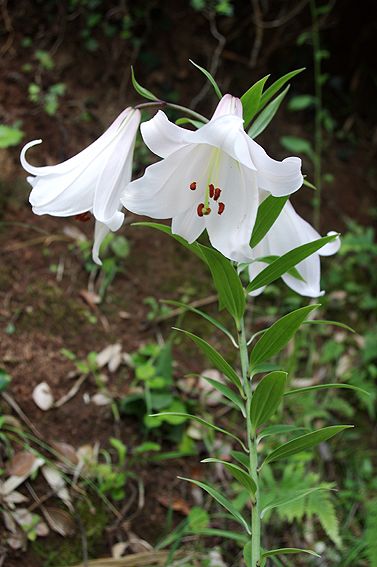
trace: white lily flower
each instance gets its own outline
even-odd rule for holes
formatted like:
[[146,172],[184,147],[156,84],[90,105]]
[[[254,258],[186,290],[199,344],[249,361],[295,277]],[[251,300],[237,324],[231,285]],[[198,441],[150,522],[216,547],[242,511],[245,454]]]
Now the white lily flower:
[[[253,252],[254,258],[259,258],[271,256],[280,256],[299,246],[321,238],[320,234],[306,221],[298,215],[289,201],[288,201],[283,208],[279,216],[269,231],[259,244],[254,247]],[[293,290],[300,295],[315,298],[325,294],[320,288],[320,256],[329,256],[334,254],[340,249],[340,239],[336,238],[333,242],[327,244],[297,265],[296,268],[303,280],[287,273],[282,276],[283,281]],[[264,262],[253,261],[249,266],[249,276],[252,281],[268,264]],[[263,292],[264,287],[250,293],[255,297]],[[329,232],[328,235],[337,234],[334,232]]]
[[206,228],[212,245],[228,258],[240,262],[250,261],[252,255],[249,243],[259,203],[259,189],[263,189],[276,196],[288,195],[299,189],[302,184],[301,161],[298,157],[289,157],[281,162],[271,159],[260,145],[250,138],[243,130],[242,105],[239,99],[228,94],[221,99],[211,120],[197,131],[190,131],[171,123],[163,112],[159,111],[151,120],[141,125],[142,136],[147,146],[163,160],[148,167],[143,177],[129,184],[122,198],[123,206],[135,213],[157,218],[172,218],[172,232],[181,236],[192,244]]
[[124,215],[121,211],[120,195],[131,179],[133,153],[136,136],[140,122],[140,111],[129,107],[125,109],[104,133],[94,142],[75,156],[59,164],[51,166],[35,167],[28,163],[25,156],[28,149],[42,142],[42,140],[34,140],[25,145],[20,156],[22,167],[33,176],[26,178],[33,188],[29,198],[34,213],[38,215],[47,214],[60,217],[76,216],[81,220],[87,220],[92,212],[96,220],[94,243],[92,253],[95,262],[101,264],[99,257],[99,248],[108,231],[117,231],[123,223]]

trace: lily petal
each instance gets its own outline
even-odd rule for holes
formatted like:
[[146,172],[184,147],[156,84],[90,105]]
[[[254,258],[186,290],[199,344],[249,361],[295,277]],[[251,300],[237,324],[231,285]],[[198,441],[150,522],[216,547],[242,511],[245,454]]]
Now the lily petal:
[[256,142],[248,137],[248,143],[251,158],[256,167],[258,174],[258,182],[259,188],[269,192],[275,196],[283,196],[288,195],[298,190],[303,185],[303,177],[301,173],[301,159],[297,157],[288,157],[281,161],[275,160],[269,157],[263,148]]
[[240,99],[229,94],[225,94],[221,99],[218,104],[212,117],[212,120],[221,116],[228,114],[234,115],[243,118],[243,109],[242,104]]
[[152,119],[141,124],[140,128],[144,142],[152,152],[162,158],[166,158],[171,154],[186,145],[185,137],[188,131],[170,122],[166,115],[163,111],[159,110]]

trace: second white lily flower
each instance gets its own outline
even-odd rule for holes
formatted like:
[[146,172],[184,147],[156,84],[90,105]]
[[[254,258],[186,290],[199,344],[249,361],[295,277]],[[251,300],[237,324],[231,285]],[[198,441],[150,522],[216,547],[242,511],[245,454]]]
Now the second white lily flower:
[[252,254],[249,244],[259,204],[259,189],[263,189],[275,196],[289,195],[302,186],[301,161],[298,157],[289,157],[281,162],[271,159],[260,145],[250,138],[243,130],[242,105],[239,99],[227,94],[221,99],[211,120],[196,131],[190,131],[172,124],[163,112],[159,111],[153,119],[141,125],[141,132],[147,146],[163,160],[148,167],[144,176],[128,185],[122,199],[124,206],[135,213],[157,218],[172,218],[172,232],[181,236],[191,243],[206,229],[212,245],[229,259],[240,262],[250,261]]
[[33,146],[39,144],[43,140],[34,140],[25,145],[21,153],[21,163],[25,170],[32,175],[27,178],[32,187],[29,199],[35,214],[40,215],[47,214],[60,217],[77,216],[85,219],[88,213],[92,213],[96,220],[95,235],[93,249],[93,259],[100,265],[99,248],[108,231],[117,231],[123,223],[124,215],[121,211],[120,195],[131,179],[133,153],[136,136],[140,122],[140,111],[132,108],[126,108],[104,133],[95,142],[73,157],[57,165],[40,167],[32,166],[25,158],[26,151]]

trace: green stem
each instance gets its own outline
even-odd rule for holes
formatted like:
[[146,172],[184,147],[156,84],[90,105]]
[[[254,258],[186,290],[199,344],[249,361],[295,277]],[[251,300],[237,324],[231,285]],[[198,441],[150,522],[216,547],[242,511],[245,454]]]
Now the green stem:
[[243,386],[246,397],[247,425],[247,432],[249,456],[249,473],[255,483],[257,488],[254,502],[252,503],[251,526],[252,531],[251,542],[251,567],[260,567],[261,545],[261,530],[260,507],[260,493],[258,469],[257,443],[252,427],[250,411],[252,393],[251,384],[248,375],[248,368],[249,366],[247,342],[245,334],[245,327],[244,320],[242,320],[238,337],[243,381]]
[[178,110],[190,116],[195,119],[200,121],[204,123],[208,123],[210,121],[206,117],[190,109],[183,106],[172,103],[165,101],[159,100],[154,101],[142,103],[135,106],[135,109],[141,109],[139,110],[145,109],[164,108],[168,107],[173,109]]
[[317,188],[313,201],[314,207],[313,219],[315,228],[319,229],[320,217],[322,182],[322,148],[323,144],[322,133],[322,95],[321,72],[320,38],[317,11],[316,0],[310,0],[310,5],[312,21],[312,34],[313,56],[314,72],[315,94],[316,103],[315,112],[314,155],[314,184]]

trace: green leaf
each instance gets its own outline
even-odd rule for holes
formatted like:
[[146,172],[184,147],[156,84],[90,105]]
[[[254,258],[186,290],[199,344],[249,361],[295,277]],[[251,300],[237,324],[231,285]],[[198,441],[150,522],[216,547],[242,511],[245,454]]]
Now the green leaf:
[[257,113],[258,112],[264,85],[270,75],[267,75],[258,81],[253,85],[242,95],[241,100],[243,108],[243,117],[245,126],[247,126]]
[[204,124],[204,122],[185,117],[184,117],[177,119],[175,122],[177,125],[190,124],[194,126],[194,127],[198,129],[202,127]]
[[228,399],[233,402],[235,406],[239,408],[243,416],[246,417],[246,412],[244,404],[240,396],[238,396],[235,392],[225,385],[217,381],[203,375],[201,377],[208,382],[211,386],[217,390]]
[[226,335],[231,341],[234,346],[238,346],[233,336],[227,328],[220,322],[212,317],[208,314],[188,304],[179,301],[171,300],[161,300],[161,304],[162,303],[179,307],[197,314],[205,319]]
[[184,421],[189,420],[187,419],[193,420],[207,427],[230,437],[237,441],[244,449],[246,449],[241,439],[240,439],[235,435],[230,432],[215,425],[197,416],[190,414],[179,412],[160,412],[162,413],[152,414],[147,417],[156,418],[161,418],[165,419],[170,416],[173,417],[184,418]]
[[238,451],[231,451],[230,453],[233,458],[237,460],[240,464],[244,466],[248,472],[250,464],[249,460],[249,456],[246,454],[242,452]]
[[311,555],[317,557],[322,557],[315,552],[311,550],[304,549],[298,548],[278,548],[280,549],[276,549],[265,552],[261,556],[265,558],[276,555],[283,555],[290,554],[303,553]]
[[243,315],[245,310],[246,302],[244,290],[239,277],[231,262],[227,259],[218,251],[201,245],[201,249],[205,257],[213,278],[214,284],[219,295],[220,308],[226,308],[238,324]]
[[203,536],[215,537],[229,539],[242,543],[248,540],[248,536],[244,534],[231,531],[213,528],[205,528],[200,530],[200,535]]
[[250,242],[250,246],[253,248],[261,241],[268,232],[280,214],[289,197],[290,196],[276,197],[269,195],[258,207],[257,215],[252,234]]
[[152,93],[152,92],[145,88],[140,85],[136,80],[133,67],[131,65],[131,75],[132,83],[136,91],[143,97],[149,100],[156,101],[160,100]]
[[239,376],[237,374],[227,361],[210,345],[206,341],[199,337],[187,331],[181,329],[175,328],[178,331],[182,332],[198,345],[202,351],[215,366],[221,372],[242,392],[241,383]]
[[262,520],[267,512],[278,507],[283,506],[302,499],[311,494],[320,490],[324,490],[326,489],[320,486],[318,487],[314,487],[305,489],[297,490],[289,494],[275,500],[262,509],[260,516]]
[[14,126],[0,125],[0,149],[7,148],[19,144],[24,136],[24,132],[18,128]]
[[215,458],[206,458],[200,462],[207,463],[218,463],[223,465],[228,471],[241,485],[245,487],[248,492],[254,497],[257,489],[256,485],[254,481],[251,477],[249,473],[247,473],[237,465]]
[[188,481],[201,488],[209,494],[213,498],[222,506],[231,513],[231,514],[244,528],[249,535],[252,535],[248,524],[245,519],[241,514],[234,506],[231,501],[220,493],[219,491],[209,484],[205,483],[193,479],[177,476],[182,480]]
[[251,352],[250,362],[252,372],[257,366],[279,352],[289,341],[294,335],[310,312],[317,308],[320,305],[310,305],[296,310],[284,316],[274,323],[262,336],[258,341]]
[[3,392],[8,387],[11,382],[12,378],[6,371],[0,368],[0,392]]
[[338,383],[323,384],[311,386],[290,390],[284,393],[284,396],[289,396],[299,394],[305,394],[306,392],[332,388],[348,389],[355,390],[368,396],[372,395],[369,392],[359,387],[350,384]]
[[305,70],[305,68],[301,68],[296,70],[295,70],[286,74],[274,82],[263,94],[261,98],[260,105],[260,111],[279,90],[291,79],[298,74]]
[[306,513],[309,518],[316,515],[326,533],[333,542],[339,547],[341,547],[341,540],[339,532],[339,524],[334,505],[330,498],[330,494],[322,491],[322,492],[316,494],[309,497],[306,508]]
[[339,235],[335,234],[318,239],[295,248],[277,259],[269,265],[253,279],[247,287],[247,292],[251,292],[271,283],[280,277],[292,268],[330,242],[334,241]]
[[243,554],[246,567],[252,567],[251,561],[252,555],[252,545],[251,541],[248,541],[244,547]]
[[329,439],[344,430],[353,427],[353,425],[338,425],[334,426],[331,426],[314,431],[298,437],[278,447],[267,456],[263,464],[266,464],[280,459],[285,458],[314,447],[320,443]]
[[270,373],[261,380],[252,396],[251,404],[250,408],[251,412],[251,421],[254,433],[258,427],[266,422],[274,414],[282,399],[286,383],[287,373],[280,371],[276,371]]
[[310,158],[313,162],[316,159],[313,148],[310,142],[303,138],[292,136],[284,136],[279,139],[283,147],[290,152],[297,154],[303,154]]
[[[271,264],[279,258],[279,256],[273,255],[268,255],[270,256],[265,256],[256,258],[255,261],[258,262],[263,262],[270,265]],[[294,267],[287,271],[287,274],[291,275],[293,277],[301,281],[305,282],[305,280],[297,269],[297,268]]]
[[289,89],[288,85],[285,90],[281,93],[265,107],[252,124],[248,131],[248,135],[253,139],[257,137],[261,133],[262,133],[272,120],[279,108],[281,104]]
[[307,431],[307,428],[295,426],[296,425],[280,424],[275,424],[277,425],[272,425],[265,428],[263,430],[258,437],[258,443],[264,438],[274,435],[286,434],[299,431],[303,432]]
[[370,567],[377,567],[377,540],[376,536],[377,530],[377,499],[375,498],[367,502],[366,509],[366,526],[365,533],[364,537],[366,546],[366,555],[370,562]]
[[214,88],[215,92],[219,99],[221,99],[223,95],[222,94],[214,78],[209,71],[195,63],[194,61],[190,59],[189,61],[204,74]]
[[313,106],[316,102],[316,98],[312,95],[305,94],[303,95],[297,95],[291,98],[291,99],[288,103],[288,109],[292,111],[301,111]]
[[191,509],[187,519],[188,521],[188,526],[190,530],[194,533],[201,533],[203,529],[206,529],[209,525],[209,516],[207,511],[200,507],[196,506]]
[[315,319],[311,320],[304,321],[304,324],[318,324],[318,325],[322,324],[335,326],[346,329],[347,330],[353,333],[357,333],[354,329],[347,325],[343,323],[335,321],[328,320],[324,320]]

